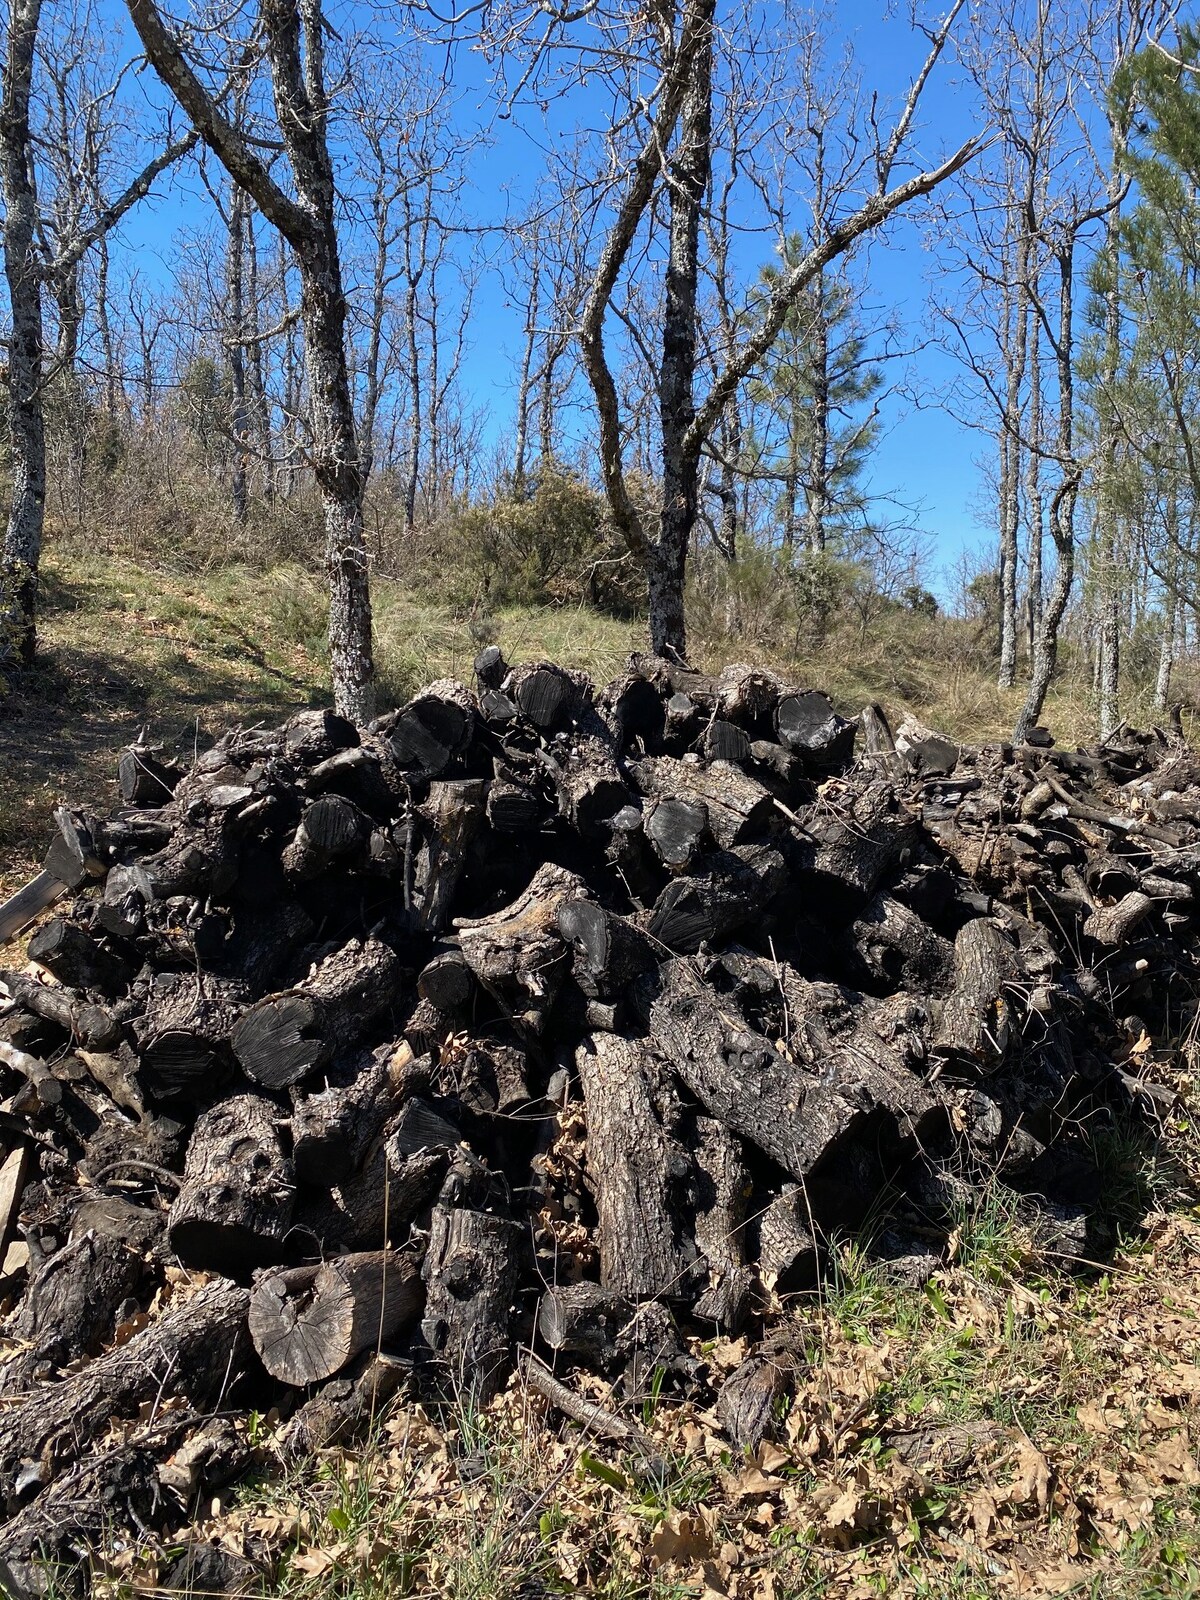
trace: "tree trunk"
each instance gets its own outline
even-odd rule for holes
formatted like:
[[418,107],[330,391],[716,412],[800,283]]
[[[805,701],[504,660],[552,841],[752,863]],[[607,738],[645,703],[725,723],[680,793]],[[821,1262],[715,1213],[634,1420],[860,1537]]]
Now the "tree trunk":
[[35,236],[38,222],[37,199],[33,181],[29,107],[41,0],[12,0],[0,111],[0,180],[5,210],[3,249],[11,312],[11,329],[8,347],[8,419],[12,490],[0,579],[0,668],[9,662],[32,663],[36,645],[36,607],[46,488],[45,440],[42,407],[42,352],[41,285]]
[[807,425],[810,431],[805,537],[806,546],[810,554],[820,554],[825,550],[827,522],[830,508],[829,459],[830,389],[829,374],[829,325],[823,273],[819,273],[814,280],[812,299],[813,318],[810,349],[808,354],[812,380],[812,391]]

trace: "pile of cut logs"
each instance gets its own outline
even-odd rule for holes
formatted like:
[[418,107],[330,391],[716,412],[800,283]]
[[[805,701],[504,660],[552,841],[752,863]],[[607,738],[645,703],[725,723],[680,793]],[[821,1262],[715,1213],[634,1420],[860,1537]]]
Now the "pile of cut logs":
[[[641,656],[605,689],[550,663],[506,664],[494,646],[475,662],[475,687],[441,680],[367,729],[310,709],[277,730],[232,729],[186,770],[144,742],[120,755],[121,808],[108,820],[61,809],[44,875],[0,910],[0,939],[58,898],[0,984],[0,1572],[0,1584],[37,1593],[42,1559],[72,1563],[99,1539],[171,1524],[247,1464],[246,1409],[278,1407],[294,1452],[346,1435],[389,1387],[436,1384],[487,1400],[516,1368],[554,1406],[611,1438],[640,1442],[622,1403],[659,1388],[716,1399],[733,1445],[754,1444],[772,1424],[800,1351],[779,1308],[820,1288],[839,1237],[857,1231],[883,1274],[919,1286],[944,1263],[946,1242],[982,1191],[1001,1185],[1042,1246],[1069,1262],[1096,1262],[1106,1247],[1096,1148],[1117,1115],[1152,1119],[1164,1106],[1135,1063],[1188,1027],[1200,988],[1200,767],[1179,737],[1154,731],[1068,754],[1039,729],[1028,746],[967,749],[908,721],[893,733],[878,706],[845,721],[826,696],[741,665],[711,678]],[[745,1332],[752,1354],[724,1384],[704,1366],[702,1339]],[[583,1364],[612,1381],[609,1406],[585,1398],[573,1373]]]

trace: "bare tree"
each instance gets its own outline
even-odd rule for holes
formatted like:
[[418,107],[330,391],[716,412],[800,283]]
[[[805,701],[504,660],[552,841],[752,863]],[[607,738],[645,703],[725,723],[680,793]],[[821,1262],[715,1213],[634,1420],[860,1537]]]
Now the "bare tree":
[[290,164],[297,200],[286,194],[201,81],[152,0],[127,0],[129,12],[151,64],[191,121],[197,133],[291,247],[302,283],[301,315],[307,372],[312,468],[323,497],[326,529],[326,564],[330,591],[329,643],[335,704],[340,713],[365,722],[373,715],[375,698],[370,593],[363,519],[364,475],[357,442],[345,342],[346,315],[335,213],[336,189],[328,139],[329,103],[325,78],[325,20],[318,0],[261,0],[260,14],[280,136]]

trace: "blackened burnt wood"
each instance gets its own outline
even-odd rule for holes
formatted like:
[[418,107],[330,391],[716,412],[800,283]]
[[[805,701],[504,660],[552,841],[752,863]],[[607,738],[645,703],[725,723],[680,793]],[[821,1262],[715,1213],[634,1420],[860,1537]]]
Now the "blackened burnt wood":
[[275,1269],[259,1276],[251,1293],[248,1322],[252,1340],[267,1372],[298,1388],[334,1376],[365,1349],[389,1343],[419,1319],[425,1299],[418,1265],[411,1255],[385,1250],[347,1255],[309,1268]]
[[237,903],[232,932],[213,964],[215,970],[243,982],[251,993],[259,994],[274,987],[282,973],[287,970],[300,947],[312,938],[316,930],[313,920],[297,902],[283,895],[271,898],[266,904]]
[[50,847],[44,862],[44,868],[71,889],[82,888],[87,882],[105,878],[109,863],[109,856],[102,837],[102,831],[96,819],[61,806],[52,813],[58,832]]
[[677,692],[667,698],[664,707],[664,721],[663,736],[665,744],[672,750],[684,750],[690,747],[699,734],[703,721],[701,709],[687,693]]
[[694,1305],[694,1315],[700,1320],[714,1322],[725,1331],[736,1336],[748,1313],[754,1276],[746,1263],[744,1229],[751,1184],[740,1140],[713,1117],[696,1117],[693,1159],[695,1238],[701,1266],[708,1271],[708,1286]]
[[665,948],[688,955],[739,927],[759,921],[774,898],[787,886],[788,874],[782,855],[767,845],[750,845],[713,853],[697,860],[695,871],[668,884],[656,902],[646,928],[650,936]]
[[181,769],[172,763],[163,762],[156,753],[146,746],[131,745],[122,752],[118,760],[118,782],[122,797],[128,806],[162,807],[170,800],[183,774]]
[[869,1111],[822,1082],[817,1075],[776,1051],[766,1038],[750,1029],[739,1011],[711,990],[694,960],[674,960],[662,967],[662,989],[651,1010],[651,1035],[689,1089],[713,1117],[772,1158],[801,1181],[863,1129]]
[[897,756],[894,737],[885,712],[877,703],[866,705],[860,715],[860,722],[863,732],[864,755],[869,762],[882,772],[890,776],[898,773],[902,764]]
[[703,801],[664,797],[650,803],[645,814],[644,827],[645,835],[659,859],[671,872],[685,872],[690,869],[700,852],[708,829],[708,811]]
[[356,747],[359,743],[359,735],[353,723],[331,711],[322,709],[300,712],[287,723],[284,730],[284,752],[288,759],[302,766],[311,767],[334,756],[339,750]]
[[377,939],[353,940],[315,966],[303,982],[290,991],[264,998],[249,1008],[231,1033],[231,1046],[247,1077],[266,1087],[279,1090],[297,1082],[337,1054],[354,1046],[400,999],[402,966],[394,951]]
[[537,1330],[540,1339],[556,1354],[575,1356],[602,1370],[617,1359],[616,1339],[633,1315],[636,1306],[624,1296],[587,1280],[552,1288],[543,1295],[538,1307]]
[[490,689],[494,690],[499,689],[509,670],[499,646],[493,644],[486,647],[476,656],[473,667],[476,682],[480,690]]
[[464,957],[481,984],[500,1001],[513,1018],[538,1031],[570,966],[570,951],[557,926],[557,912],[565,901],[588,897],[586,885],[577,875],[552,863],[544,863],[535,873],[527,888],[507,907],[485,918],[455,920]]
[[890,991],[900,988],[923,994],[941,994],[953,981],[953,944],[935,932],[910,908],[886,893],[875,895],[852,925],[850,933],[855,949],[870,982]]
[[777,813],[774,798],[757,779],[727,761],[717,761],[706,767],[668,757],[651,757],[630,766],[631,775],[640,792],[650,799],[682,799],[705,804],[709,829],[719,846],[726,848],[759,837],[768,830]]
[[415,867],[412,892],[417,924],[423,932],[440,933],[449,926],[454,897],[466,866],[468,849],[482,825],[485,814],[486,785],[479,779],[431,784],[427,800],[420,808],[422,836]]
[[108,1008],[78,1000],[64,990],[51,987],[21,973],[0,969],[0,987],[24,1009],[64,1030],[71,1039],[90,1048],[107,1049],[116,1044],[120,1036],[120,1025]]
[[460,949],[454,948],[439,952],[418,974],[416,986],[419,997],[433,1005],[445,1016],[456,1017],[465,1011],[475,991],[474,977]]
[[180,823],[165,847],[153,854],[142,858],[140,865],[155,898],[163,901],[175,896],[222,897],[232,889],[238,874],[238,844],[229,812],[221,812],[193,823]]
[[685,1251],[679,1233],[683,1176],[688,1166],[685,1152],[663,1121],[654,1092],[664,1073],[645,1042],[600,1032],[582,1040],[575,1057],[584,1095],[587,1125],[587,1179],[597,1206],[601,1283],[607,1290],[634,1299],[681,1295],[686,1273]]
[[457,1394],[483,1405],[502,1388],[512,1363],[510,1320],[512,1303],[520,1277],[526,1232],[519,1223],[494,1215],[442,1204],[433,1209],[423,1270],[426,1286],[426,1310],[421,1326],[427,1344],[442,1363]]
[[216,1402],[238,1374],[241,1360],[249,1348],[246,1325],[248,1291],[224,1280],[202,1287],[194,1296],[171,1308],[129,1342],[93,1360],[82,1371],[52,1385],[39,1387],[22,1403],[5,1411],[0,1437],[0,1499],[11,1513],[16,1508],[17,1483],[26,1462],[40,1463],[42,1482],[50,1482],[78,1462],[118,1419],[135,1415],[141,1405],[181,1393],[201,1408]]
[[632,801],[631,792],[618,767],[614,743],[594,709],[588,706],[580,719],[586,731],[576,734],[564,756],[556,764],[558,768],[557,781],[563,813],[577,832],[586,837],[595,837],[609,819]]
[[830,910],[840,914],[863,906],[887,874],[897,868],[916,841],[916,825],[912,816],[898,806],[893,786],[885,780],[874,780],[862,787],[837,786],[837,792],[804,814],[804,834],[797,842],[795,861],[798,887],[820,891]]
[[50,872],[44,870],[0,905],[0,946],[14,939],[39,916],[67,892],[67,885]]
[[473,740],[477,714],[474,699],[466,688],[455,680],[445,679],[434,683],[389,719],[387,734],[393,754],[400,767],[416,775],[432,778],[440,776],[454,762],[466,753]]
[[579,682],[560,667],[547,663],[521,663],[512,669],[502,686],[504,691],[516,704],[522,716],[543,732],[565,727],[584,700]]
[[740,763],[749,759],[751,752],[751,740],[745,729],[732,722],[716,717],[706,725],[701,743],[702,752],[706,761]]
[[775,725],[780,743],[801,758],[808,773],[818,775],[843,772],[853,759],[856,725],[842,718],[835,712],[828,696],[816,689],[781,696],[775,708]]
[[609,837],[605,852],[606,858],[633,901],[642,907],[656,897],[661,887],[661,874],[658,862],[646,839],[642,812],[633,805],[624,808],[610,820]]
[[397,796],[385,776],[380,754],[376,749],[359,746],[354,748],[340,751],[310,770],[305,783],[306,792],[313,797],[329,794],[342,796],[376,819],[387,820],[397,807]]
[[786,690],[783,680],[770,671],[741,664],[731,664],[721,670],[713,687],[715,705],[720,717],[751,732],[769,726],[775,709]]
[[195,1087],[210,1089],[218,1087],[225,1070],[233,1064],[229,1046],[230,1033],[244,1014],[248,993],[241,984],[202,973],[157,975],[150,987],[143,1016],[135,1023],[141,1072],[147,1090],[158,1099],[166,1099]]
[[411,1369],[410,1363],[387,1355],[370,1352],[352,1364],[349,1370],[331,1380],[294,1412],[283,1431],[278,1447],[284,1460],[295,1463],[310,1461],[318,1451],[335,1444],[345,1446],[356,1442],[364,1435],[389,1399],[398,1392]]
[[137,1291],[143,1272],[141,1256],[120,1239],[90,1232],[73,1239],[48,1258],[34,1275],[11,1329],[15,1336],[30,1347],[6,1367],[0,1367],[0,1383],[11,1393],[17,1372],[27,1375],[34,1363],[46,1362],[58,1367],[96,1350],[111,1337],[114,1314],[119,1306]]
[[550,809],[537,787],[508,776],[500,776],[489,785],[486,806],[487,821],[497,833],[519,834],[537,831],[550,819]]
[[767,1208],[759,1220],[759,1263],[761,1272],[768,1277],[779,1294],[790,1294],[813,1289],[819,1283],[821,1268],[821,1251],[814,1232],[803,1189],[798,1185],[789,1185]]
[[300,882],[315,878],[339,861],[355,857],[364,849],[371,834],[371,820],[350,800],[339,794],[324,794],[306,807],[294,837],[283,852],[282,861],[288,876]]
[[81,928],[61,917],[55,917],[38,930],[28,944],[28,957],[69,988],[99,991],[112,999],[125,989],[130,974],[126,963],[101,945]]
[[960,748],[952,741],[906,716],[900,723],[895,736],[895,747],[897,754],[908,770],[922,776],[947,776],[954,772],[960,757]]
[[955,988],[943,1007],[942,1020],[934,1041],[934,1050],[943,1064],[956,1070],[990,1071],[1003,1062],[1013,1038],[1016,1024],[1008,991],[1021,977],[1013,945],[989,918],[979,918],[965,924],[956,937],[954,950]]
[[655,948],[645,933],[629,920],[589,900],[573,899],[560,904],[557,914],[558,931],[574,950],[574,975],[587,996],[597,998],[616,999],[622,997],[636,979],[657,964]]
[[293,1212],[295,1196],[293,1168],[282,1143],[280,1113],[270,1101],[256,1095],[240,1095],[212,1107],[197,1120],[187,1151],[182,1185],[169,1213],[168,1226],[171,1247],[186,1266],[237,1276],[280,1259]]
[[293,1108],[290,1125],[296,1178],[301,1183],[327,1187],[338,1184],[359,1169],[363,1156],[410,1086],[414,1056],[407,1043],[382,1047],[371,1055],[358,1058],[350,1069],[333,1074],[325,1087],[299,1096]]

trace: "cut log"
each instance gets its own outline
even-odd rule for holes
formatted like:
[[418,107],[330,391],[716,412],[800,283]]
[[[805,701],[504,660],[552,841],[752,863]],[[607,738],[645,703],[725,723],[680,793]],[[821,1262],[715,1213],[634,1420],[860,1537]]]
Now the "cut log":
[[122,797],[127,805],[138,807],[161,807],[170,800],[183,775],[182,769],[174,764],[162,761],[155,750],[146,745],[136,744],[127,747],[118,758],[118,782]]
[[662,989],[651,1010],[652,1039],[668,1058],[683,1081],[711,1115],[776,1161],[797,1179],[806,1180],[821,1162],[831,1159],[865,1128],[869,1110],[826,1085],[817,1075],[776,1051],[766,1038],[752,1031],[735,1007],[722,1001],[705,981],[696,961],[675,959],[661,969]]
[[560,792],[561,811],[576,831],[585,838],[597,836],[606,826],[611,818],[631,802],[631,792],[617,764],[615,743],[593,708],[587,707],[576,719],[580,729],[573,738],[569,749],[558,767],[557,786]]
[[419,1319],[425,1299],[418,1265],[410,1254],[381,1250],[345,1256],[313,1267],[275,1269],[258,1276],[251,1294],[248,1319],[251,1338],[268,1373],[297,1388],[332,1377],[366,1349],[388,1344]]
[[308,773],[305,788],[310,796],[336,795],[344,798],[376,820],[387,820],[393,815],[397,805],[397,796],[384,774],[384,764],[379,751],[364,745],[340,751],[314,767]]
[[67,885],[49,871],[43,871],[0,905],[0,945],[11,942],[67,891]]
[[429,778],[438,777],[467,752],[473,739],[477,715],[475,702],[469,691],[455,680],[443,679],[432,684],[388,720],[386,731],[392,752],[400,767],[418,776]]
[[769,830],[777,814],[774,798],[757,779],[728,762],[718,761],[705,768],[667,757],[651,757],[631,765],[630,772],[639,791],[649,799],[681,799],[704,804],[708,826],[718,845],[725,848],[760,837]]
[[110,862],[98,822],[85,814],[60,806],[52,813],[58,832],[50,847],[44,862],[44,868],[72,890],[79,889],[89,882],[105,878]]
[[9,1151],[0,1164],[0,1267],[15,1239],[20,1216],[21,1200],[30,1165],[28,1145],[23,1141]]
[[463,954],[479,982],[498,999],[513,1019],[538,1032],[570,966],[570,950],[557,925],[558,910],[565,902],[587,897],[587,887],[577,875],[550,862],[539,867],[525,890],[509,906],[489,916],[476,919],[455,918]]
[[783,857],[774,848],[764,846],[742,846],[727,852],[715,852],[698,860],[695,873],[677,878],[664,889],[655,904],[646,929],[652,938],[670,950],[689,955],[746,923],[759,922],[770,903],[787,884],[788,876]]
[[329,710],[320,709],[299,712],[284,727],[284,750],[288,759],[303,767],[311,767],[334,756],[340,750],[359,745],[359,735],[352,722]]
[[294,1106],[290,1122],[295,1173],[300,1183],[326,1187],[339,1184],[359,1170],[366,1152],[413,1083],[414,1056],[406,1042],[396,1046],[386,1045],[364,1059],[360,1057],[348,1071],[336,1073],[324,1089],[301,1095]]
[[423,826],[415,867],[412,897],[417,926],[424,932],[437,934],[444,931],[450,924],[453,900],[467,863],[469,847],[479,831],[485,816],[486,785],[480,780],[432,783],[427,800],[419,811]]
[[291,991],[269,996],[248,1008],[229,1036],[232,1049],[248,1078],[276,1091],[300,1081],[331,1058],[353,1047],[369,1029],[399,1003],[403,967],[394,951],[377,939],[353,940],[315,966],[304,981]]
[[504,691],[517,705],[521,714],[539,730],[551,731],[565,726],[583,703],[583,696],[579,685],[573,677],[561,668],[549,663],[521,663],[512,669],[502,686]]
[[144,1087],[157,1099],[166,1100],[194,1088],[211,1093],[219,1088],[232,1065],[229,1036],[244,1013],[247,993],[241,984],[204,974],[161,974],[151,984],[143,1015],[134,1026]]
[[597,1206],[601,1285],[613,1293],[637,1300],[662,1296],[680,1297],[686,1292],[687,1258],[680,1232],[682,1177],[688,1166],[685,1152],[664,1122],[655,1100],[661,1097],[662,1064],[655,1061],[646,1043],[602,1033],[583,1039],[575,1055],[584,1095],[587,1125],[587,1179]]
[[575,977],[586,995],[594,998],[617,999],[625,995],[630,985],[658,963],[655,948],[647,936],[631,921],[603,908],[590,900],[574,899],[561,902],[557,914],[558,931],[573,949]]
[[324,794],[307,805],[295,835],[283,853],[283,866],[289,877],[301,882],[315,878],[339,861],[357,856],[366,846],[372,831],[370,819],[350,800],[339,794]]
[[506,1218],[440,1203],[433,1211],[423,1273],[426,1284],[426,1311],[421,1326],[426,1342],[445,1367],[456,1393],[475,1406],[485,1404],[503,1385],[512,1364],[510,1320],[512,1302],[520,1276],[525,1237],[522,1226]]
[[188,1147],[182,1184],[167,1221],[171,1247],[186,1266],[237,1276],[280,1260],[291,1221],[295,1197],[293,1167],[284,1149],[278,1111],[269,1100],[250,1094],[231,1098],[211,1108],[198,1119]]
[[537,1329],[540,1339],[556,1354],[576,1356],[601,1371],[619,1359],[615,1341],[634,1313],[634,1304],[622,1295],[592,1282],[582,1282],[550,1289],[543,1296],[538,1306]]
[[480,689],[499,689],[509,670],[499,646],[493,644],[486,647],[477,655],[473,664],[473,669],[477,684]]
[[708,1271],[709,1285],[694,1305],[695,1318],[716,1323],[723,1331],[735,1336],[741,1329],[749,1310],[754,1276],[746,1264],[744,1233],[747,1200],[752,1186],[740,1141],[714,1118],[697,1117],[694,1156],[694,1182],[695,1240],[701,1262]]
[[850,934],[855,950],[870,981],[888,992],[901,989],[923,994],[942,994],[953,981],[953,945],[931,929],[916,913],[888,894],[877,894],[862,911],[851,927]]
[[475,991],[474,977],[460,949],[448,949],[437,954],[418,974],[416,986],[419,997],[436,1007],[439,1012],[448,1017],[460,1016],[466,1009]]
[[47,970],[61,983],[69,988],[100,991],[111,998],[124,991],[130,973],[125,963],[81,929],[61,917],[55,917],[38,930],[27,946],[28,958]]
[[111,1336],[115,1311],[136,1291],[144,1270],[140,1255],[112,1236],[88,1232],[73,1239],[48,1258],[34,1275],[13,1325],[13,1334],[29,1346],[9,1367],[0,1368],[0,1380],[9,1394],[14,1391],[17,1374],[26,1383],[34,1367],[42,1363],[60,1367],[99,1348]]
[[804,816],[805,836],[798,841],[795,854],[797,884],[816,893],[835,915],[856,911],[870,899],[887,873],[893,871],[916,841],[916,821],[898,807],[893,786],[884,780],[877,780],[830,798]]
[[759,1269],[768,1276],[779,1294],[786,1295],[814,1289],[820,1281],[822,1252],[813,1233],[811,1219],[802,1188],[790,1184],[766,1209],[759,1221]]
[[956,937],[954,950],[955,988],[944,1007],[940,1028],[934,1041],[934,1050],[944,1066],[973,1073],[992,1070],[1003,1061],[1012,1039],[1015,1024],[1007,991],[1021,976],[1012,945],[990,919],[979,918],[965,924]]
[[281,894],[264,904],[237,904],[232,932],[212,964],[215,970],[228,977],[240,980],[251,993],[258,994],[273,988],[282,974],[290,968],[299,949],[312,938],[316,930],[312,917],[295,901]]
[[72,1040],[87,1047],[102,1050],[115,1046],[120,1036],[120,1024],[108,1008],[77,1000],[64,990],[51,987],[23,974],[0,969],[0,987],[24,1009],[64,1030]]
[[1147,894],[1133,889],[1114,904],[1098,908],[1084,922],[1084,934],[1109,948],[1119,948],[1154,909],[1154,902]]
[[29,1463],[37,1463],[38,1481],[46,1485],[77,1464],[118,1419],[133,1416],[146,1402],[158,1405],[173,1394],[181,1394],[203,1409],[226,1392],[249,1345],[246,1327],[248,1291],[224,1280],[207,1286],[182,1303],[171,1308],[129,1342],[93,1360],[78,1373],[50,1386],[41,1386],[19,1404],[6,1410],[0,1436],[0,1498],[11,1514],[21,1497],[18,1484]]
[[721,670],[713,687],[715,706],[721,717],[751,732],[770,726],[775,709],[786,689],[784,682],[773,672],[743,664],[731,664]]
[[660,861],[672,872],[686,872],[691,868],[700,852],[708,827],[708,811],[702,800],[663,798],[652,802],[647,808],[643,825],[645,834]]
[[279,1442],[280,1453],[286,1461],[294,1463],[308,1462],[321,1450],[334,1445],[345,1447],[356,1443],[380,1414],[386,1402],[397,1393],[411,1369],[411,1364],[386,1355],[371,1352],[353,1365],[350,1371],[330,1381],[310,1400],[301,1405],[290,1419]]
[[721,1422],[735,1449],[755,1453],[766,1438],[775,1436],[786,1414],[787,1403],[793,1393],[802,1358],[798,1339],[794,1333],[784,1330],[766,1339],[724,1382],[718,1400],[718,1412]]
[[853,759],[856,724],[842,718],[835,712],[828,696],[815,689],[781,696],[775,710],[775,724],[779,742],[802,759],[806,772],[814,776],[843,772]]
[[522,834],[538,831],[549,819],[552,812],[538,789],[511,776],[499,776],[489,785],[486,806],[487,821],[495,831],[502,834]]

